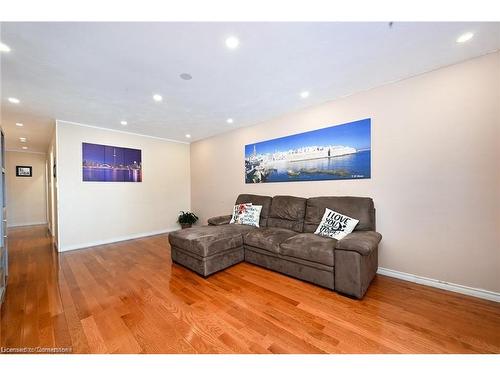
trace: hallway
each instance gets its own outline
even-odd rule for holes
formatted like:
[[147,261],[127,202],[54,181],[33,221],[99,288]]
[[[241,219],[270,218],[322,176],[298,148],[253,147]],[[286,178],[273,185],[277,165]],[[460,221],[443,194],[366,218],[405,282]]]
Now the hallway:
[[59,290],[59,269],[57,253],[52,249],[51,239],[47,232],[46,226],[29,226],[9,229],[9,280],[5,303],[2,306],[0,341],[2,347],[28,347],[32,348],[39,347],[50,348],[59,347],[66,348],[71,347],[71,339],[68,333],[67,325]]

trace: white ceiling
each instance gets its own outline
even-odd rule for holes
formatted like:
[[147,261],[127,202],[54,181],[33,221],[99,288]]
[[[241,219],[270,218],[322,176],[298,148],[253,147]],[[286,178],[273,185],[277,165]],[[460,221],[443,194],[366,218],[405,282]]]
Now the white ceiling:
[[[261,122],[285,113],[461,61],[500,49],[500,23],[396,23],[391,28],[385,23],[1,23],[1,41],[10,46],[11,52],[1,54],[1,123],[7,135],[7,149],[20,149],[19,137],[26,136],[31,151],[46,151],[55,119],[60,119],[188,142],[184,134],[191,134],[194,141],[233,129]],[[224,44],[225,38],[235,34],[240,40],[240,47],[230,51]],[[455,39],[466,30],[474,32],[474,39],[464,44],[456,44]],[[153,93],[160,93],[165,100],[161,103],[152,101]],[[19,105],[8,103],[7,97],[17,97],[22,101]],[[188,82],[178,77],[186,71],[194,78]],[[311,92],[310,97],[302,100],[298,94],[305,89]],[[234,118],[234,124],[225,123],[228,117]],[[23,128],[15,127],[15,122],[25,123]],[[121,120],[129,121],[127,126],[120,125]]]

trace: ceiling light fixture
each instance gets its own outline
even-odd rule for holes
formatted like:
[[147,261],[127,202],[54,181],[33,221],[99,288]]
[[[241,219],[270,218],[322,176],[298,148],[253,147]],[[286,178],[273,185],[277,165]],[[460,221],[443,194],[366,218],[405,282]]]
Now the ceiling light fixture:
[[231,124],[235,121],[231,118],[229,118],[225,121],[229,124]]
[[464,43],[470,40],[471,40],[474,35],[472,32],[466,32],[457,38],[456,41],[458,43]]
[[180,78],[184,80],[191,80],[192,78],[192,76],[188,73],[182,73],[181,75],[180,73]]
[[23,127],[25,125],[22,123],[16,123],[15,125],[19,127]]
[[8,100],[11,103],[15,104],[19,104],[20,102],[20,100],[14,97],[9,97]]
[[186,134],[185,137],[187,138],[191,138],[191,135],[190,134]]
[[120,121],[120,124],[124,126],[126,126],[128,124],[127,121]]
[[239,42],[240,43],[238,38],[234,36],[229,36],[231,37],[226,38],[225,43],[227,47],[227,48],[231,49],[235,49],[239,46]]
[[304,91],[300,93],[301,98],[305,98],[304,99],[308,97],[309,97],[310,94],[309,91]]
[[154,101],[159,102],[161,102],[163,100],[162,96],[158,94],[154,94],[153,97]]
[[19,138],[20,142],[25,143],[27,142],[27,139],[25,137],[21,137]]
[[9,46],[1,42],[0,43],[0,52],[10,52],[11,50]]

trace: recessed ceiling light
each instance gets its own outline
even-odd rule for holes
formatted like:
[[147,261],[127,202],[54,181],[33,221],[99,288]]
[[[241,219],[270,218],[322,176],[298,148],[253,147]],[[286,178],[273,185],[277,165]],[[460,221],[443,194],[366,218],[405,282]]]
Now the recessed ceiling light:
[[27,139],[25,137],[21,137],[19,138],[20,142],[25,143],[27,142]]
[[468,41],[471,40],[474,35],[472,32],[466,32],[457,38],[456,42],[459,43],[463,43]]
[[25,125],[21,123],[16,123],[15,125],[19,127],[23,127]]
[[9,97],[8,100],[10,103],[17,104],[21,103],[20,102],[20,100],[16,98],[12,97]]
[[231,118],[228,118],[226,121],[227,123],[231,124],[235,121]]
[[180,73],[180,78],[184,80],[191,80],[192,78],[192,76],[190,74],[186,73],[182,73],[181,75]]
[[163,100],[162,96],[158,94],[154,94],[153,97],[154,101],[159,102],[161,102]]
[[120,121],[120,124],[124,126],[126,126],[128,124],[127,121]]
[[1,42],[0,43],[0,52],[10,52],[11,50],[9,46]]
[[27,150],[29,148],[25,146],[22,147],[23,150]]
[[231,37],[226,38],[225,43],[228,48],[233,49],[237,48],[239,46],[239,42],[240,43],[238,38],[234,36],[229,36]]
[[186,134],[185,137],[187,138],[191,138],[191,135],[190,134]]
[[306,98],[309,97],[310,94],[309,91],[304,91],[300,93],[300,95],[302,98]]

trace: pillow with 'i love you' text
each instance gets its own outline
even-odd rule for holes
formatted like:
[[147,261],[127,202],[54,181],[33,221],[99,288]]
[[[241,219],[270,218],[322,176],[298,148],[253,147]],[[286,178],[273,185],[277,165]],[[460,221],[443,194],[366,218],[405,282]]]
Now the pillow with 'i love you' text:
[[359,220],[352,218],[332,210],[326,207],[322,220],[314,233],[324,237],[328,237],[340,240],[353,231],[356,226],[359,222]]

